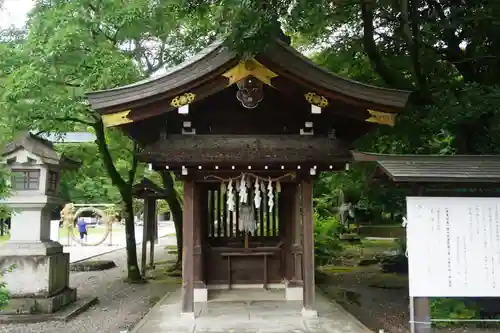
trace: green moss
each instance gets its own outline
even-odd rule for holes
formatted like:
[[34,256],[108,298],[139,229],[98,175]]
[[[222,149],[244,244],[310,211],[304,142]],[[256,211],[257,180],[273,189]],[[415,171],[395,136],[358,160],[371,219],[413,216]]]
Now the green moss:
[[175,264],[176,262],[176,260],[174,259],[169,259],[171,260],[156,261],[155,263],[156,265],[160,265]]
[[362,242],[362,246],[366,248],[370,247],[389,248],[393,248],[398,246],[398,244],[396,240],[392,240],[372,239],[368,240],[363,238]]
[[398,274],[382,273],[378,273],[372,275],[368,277],[367,285],[374,288],[389,289],[403,289],[408,288],[408,278],[406,275]]
[[161,298],[157,296],[152,296],[154,297],[150,297],[149,301],[149,305],[150,307],[153,306],[160,301]]
[[166,276],[166,277],[159,278],[155,278],[150,280],[151,283],[168,284],[176,285],[182,283],[182,279],[183,278]]
[[328,265],[320,267],[319,266],[318,270],[324,273],[346,273],[356,271],[360,269],[359,267],[351,266],[337,266]]

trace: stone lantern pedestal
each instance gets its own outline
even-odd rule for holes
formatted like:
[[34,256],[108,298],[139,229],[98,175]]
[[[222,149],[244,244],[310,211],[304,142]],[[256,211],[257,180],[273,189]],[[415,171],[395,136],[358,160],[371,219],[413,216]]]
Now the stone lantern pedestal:
[[58,172],[61,168],[62,160],[57,155],[47,156],[48,143],[29,134],[24,137],[13,147],[7,147],[4,157],[11,170],[13,195],[7,199],[0,202],[11,208],[13,212],[11,218],[11,237],[9,241],[0,247],[0,270],[12,268],[3,278],[11,297],[8,307],[0,312],[6,314],[10,313],[17,314],[52,313],[76,300],[76,289],[69,288],[69,253],[63,253],[63,247],[60,243],[50,240],[50,228],[51,212],[62,204],[62,200],[56,196]]

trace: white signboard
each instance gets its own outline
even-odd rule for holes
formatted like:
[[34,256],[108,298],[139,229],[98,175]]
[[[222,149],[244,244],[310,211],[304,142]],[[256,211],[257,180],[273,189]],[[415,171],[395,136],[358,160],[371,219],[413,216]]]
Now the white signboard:
[[500,198],[412,197],[407,197],[407,242],[409,266],[409,292],[411,297],[500,297]]

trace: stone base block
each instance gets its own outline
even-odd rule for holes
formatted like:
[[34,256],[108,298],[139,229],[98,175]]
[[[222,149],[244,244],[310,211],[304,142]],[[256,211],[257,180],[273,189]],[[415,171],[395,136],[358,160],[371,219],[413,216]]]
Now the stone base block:
[[207,302],[208,300],[208,289],[206,288],[194,288],[194,302]]
[[182,312],[181,315],[181,320],[187,320],[192,321],[190,320],[195,320],[195,313],[193,312],[186,313]]
[[303,300],[303,287],[286,287],[285,292],[285,299],[288,301],[299,301]]
[[76,289],[67,288],[53,296],[44,298],[40,297],[32,297],[14,298],[10,299],[7,308],[0,310],[0,314],[17,314],[21,315],[26,314],[51,314],[76,301],[77,295]]
[[42,241],[13,241],[11,240],[1,246],[0,247],[0,256],[41,256],[57,254],[63,252],[63,246],[58,242],[50,240]]
[[68,288],[69,280],[69,253],[58,253],[50,255],[12,255],[0,257],[0,271],[4,269],[13,268],[10,272],[6,273],[4,277],[4,281],[12,298],[48,298],[59,294]]
[[318,314],[316,310],[309,309],[303,308],[301,312],[301,315],[306,318],[317,318],[318,316]]

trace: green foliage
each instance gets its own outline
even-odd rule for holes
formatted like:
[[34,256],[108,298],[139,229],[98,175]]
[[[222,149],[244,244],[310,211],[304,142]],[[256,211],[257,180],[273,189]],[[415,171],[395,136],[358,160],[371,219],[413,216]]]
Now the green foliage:
[[[47,132],[90,131],[95,133],[97,148],[89,145],[63,147],[74,157],[81,157],[87,163],[73,175],[65,175],[62,184],[63,195],[78,202],[110,202],[122,201],[127,207],[127,221],[131,220],[133,205],[131,189],[136,177],[143,174],[142,167],[134,157],[138,147],[117,131],[104,131],[101,117],[88,107],[84,92],[110,88],[134,82],[149,76],[165,66],[176,64],[188,54],[207,44],[212,38],[198,38],[200,29],[208,33],[206,26],[194,20],[178,21],[168,1],[156,1],[142,0],[125,2],[118,0],[95,2],[84,0],[69,1],[37,1],[29,16],[28,24],[22,32],[1,31],[0,46],[0,114],[3,120],[0,130],[5,123],[11,131],[28,129]],[[128,223],[128,267],[136,267],[137,263],[132,224]],[[136,271],[128,270],[136,277],[140,276]],[[94,159],[99,152],[101,159]]]
[[[462,299],[444,298],[434,298],[431,303],[431,317],[435,319],[465,320],[474,319],[480,318],[480,308],[470,302],[467,305]],[[445,327],[458,323],[460,322],[438,322],[434,324],[438,327]]]
[[337,217],[331,217],[327,218],[323,217],[317,213],[314,214],[315,258],[315,266],[321,266],[331,264],[338,258],[342,249],[339,238],[340,224]]
[[8,268],[3,270],[0,270],[0,310],[4,308],[8,303],[9,297],[10,296],[8,291],[6,287],[6,282],[2,281],[3,277],[6,273],[10,272],[16,267],[12,266]]

